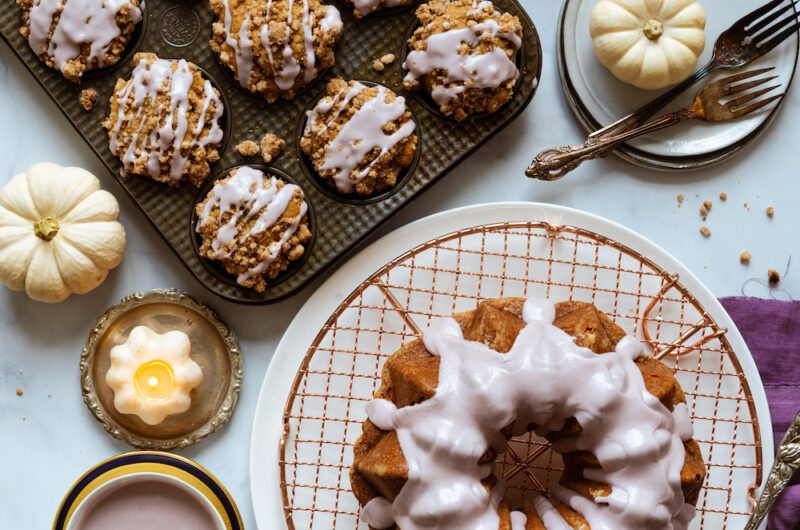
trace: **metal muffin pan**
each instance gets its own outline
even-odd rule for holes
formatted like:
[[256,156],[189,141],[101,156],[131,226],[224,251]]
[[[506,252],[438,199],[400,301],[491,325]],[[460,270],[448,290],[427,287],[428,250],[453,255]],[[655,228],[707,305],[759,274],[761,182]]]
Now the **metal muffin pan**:
[[[270,103],[243,90],[210,49],[211,26],[215,19],[206,0],[190,3],[177,0],[147,0],[143,18],[121,60],[114,66],[86,73],[81,85],[73,84],[38,60],[19,31],[22,13],[13,0],[0,0],[0,33],[100,159],[198,281],[211,292],[227,300],[248,304],[264,304],[278,301],[299,291],[304,285],[351,254],[369,234],[515,118],[525,108],[535,94],[541,72],[542,58],[539,38],[533,23],[516,0],[492,0],[498,9],[518,16],[523,25],[523,45],[518,54],[520,73],[512,100],[494,113],[457,122],[424,104],[425,96],[409,94],[402,86],[402,58],[406,55],[407,37],[418,24],[414,12],[418,3],[355,20],[349,3],[327,0],[340,10],[344,27],[343,36],[336,50],[336,64],[300,92],[293,100]],[[117,78],[130,75],[134,53],[148,50],[163,58],[184,59],[195,63],[222,93],[226,123],[219,161],[212,166],[209,180],[200,191],[187,182],[175,189],[138,175],[121,176],[122,164],[109,150],[106,130],[102,126]],[[241,165],[257,165],[299,185],[307,196],[312,237],[304,257],[268,285],[263,294],[237,285],[221,268],[199,256],[193,226],[194,207],[210,188],[210,181]],[[370,197],[342,196],[327,186],[312,170],[299,147],[305,114],[324,93],[325,84],[335,76],[379,83],[404,96],[417,125],[418,151],[415,160],[393,189]],[[248,160],[236,153],[234,147],[246,139],[257,140],[269,131],[287,140],[282,154],[265,168],[258,156]],[[98,92],[97,102],[91,112],[81,109],[79,102],[80,91],[89,88]],[[397,59],[382,72],[372,70],[373,60],[392,53]]]

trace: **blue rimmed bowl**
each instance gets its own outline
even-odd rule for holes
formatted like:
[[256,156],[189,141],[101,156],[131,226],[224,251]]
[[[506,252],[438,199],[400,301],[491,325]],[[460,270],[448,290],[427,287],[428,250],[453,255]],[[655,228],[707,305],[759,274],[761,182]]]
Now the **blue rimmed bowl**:
[[87,515],[110,494],[122,487],[142,482],[162,482],[174,487],[205,508],[210,518],[220,530],[242,530],[243,524],[237,506],[231,495],[218,479],[202,467],[188,459],[173,454],[154,451],[141,451],[118,455],[97,464],[78,479],[65,496],[54,519],[53,530],[77,530]]

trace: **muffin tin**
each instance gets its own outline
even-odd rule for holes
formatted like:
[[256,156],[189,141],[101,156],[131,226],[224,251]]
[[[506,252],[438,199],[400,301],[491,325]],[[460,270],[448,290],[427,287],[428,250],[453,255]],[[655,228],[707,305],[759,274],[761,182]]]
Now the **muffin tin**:
[[[340,10],[345,29],[336,51],[336,65],[321,74],[292,100],[270,103],[243,90],[210,49],[211,26],[215,19],[206,0],[188,3],[177,0],[148,0],[143,8],[143,20],[118,64],[86,74],[80,86],[65,80],[60,73],[41,63],[20,33],[21,11],[12,0],[5,0],[0,11],[0,33],[123,187],[198,281],[213,293],[231,301],[248,304],[272,303],[295,293],[322,272],[342,261],[375,229],[510,122],[525,108],[535,94],[541,72],[541,45],[534,25],[517,0],[492,0],[498,9],[518,16],[523,26],[523,45],[518,54],[519,76],[512,99],[494,114],[476,116],[460,122],[444,116],[425,102],[424,94],[411,94],[402,87],[402,58],[406,55],[407,37],[419,23],[413,13],[419,2],[355,20],[352,5],[342,1],[327,0]],[[282,154],[267,167],[301,186],[308,200],[313,238],[303,259],[270,283],[262,294],[241,286],[198,255],[192,222],[194,207],[205,195],[187,182],[172,189],[147,177],[121,175],[122,164],[109,150],[106,131],[101,126],[117,78],[130,75],[134,52],[151,51],[163,58],[186,59],[195,63],[223,94],[225,134],[220,150],[221,159],[211,167],[214,179],[243,164],[258,165],[261,156],[247,159],[237,154],[234,147],[243,140],[258,140],[269,131],[287,140]],[[335,76],[379,83],[404,96],[416,122],[419,139],[417,159],[392,190],[369,197],[344,196],[327,187],[310,168],[299,146],[306,111],[324,94],[325,83]],[[92,111],[84,111],[78,103],[81,89],[95,89],[99,95]],[[397,59],[382,72],[372,70],[373,60],[392,53]]]

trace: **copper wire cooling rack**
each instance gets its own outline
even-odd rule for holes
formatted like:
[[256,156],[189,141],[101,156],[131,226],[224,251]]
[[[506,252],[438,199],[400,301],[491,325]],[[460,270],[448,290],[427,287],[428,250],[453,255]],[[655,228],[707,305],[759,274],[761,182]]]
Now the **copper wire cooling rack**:
[[[366,406],[379,386],[383,361],[404,343],[418,338],[433,318],[473,309],[480,300],[503,297],[546,297],[555,301],[574,299],[593,303],[626,330],[642,339],[656,356],[672,367],[686,395],[694,428],[708,470],[692,529],[742,528],[751,510],[748,487],[762,482],[761,436],[751,391],[725,333],[681,282],[644,256],[611,239],[583,229],[537,222],[515,222],[480,226],[451,233],[417,247],[384,266],[353,291],[319,331],[294,380],[284,414],[284,431],[278,455],[284,511],[289,529],[326,528],[346,529],[367,528],[359,519],[359,505],[350,490],[349,469],[352,462],[352,446],[361,434]],[[545,440],[530,434],[510,440],[507,451],[496,462],[495,473],[508,481],[506,498],[518,506],[534,491],[543,492],[560,477],[562,461]]]

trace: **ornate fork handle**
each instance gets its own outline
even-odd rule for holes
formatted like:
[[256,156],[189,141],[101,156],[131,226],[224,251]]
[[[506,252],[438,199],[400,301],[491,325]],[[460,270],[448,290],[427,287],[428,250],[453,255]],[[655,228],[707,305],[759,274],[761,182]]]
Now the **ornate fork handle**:
[[670,126],[679,122],[697,116],[693,106],[677,112],[666,115],[649,123],[614,136],[606,137],[589,137],[585,143],[581,145],[566,146],[546,150],[537,155],[525,172],[528,177],[550,181],[557,180],[576,168],[584,161],[608,156],[615,145],[635,137]]
[[768,476],[758,502],[744,530],[756,530],[759,526],[778,497],[792,477],[794,473],[800,466],[800,413],[798,413],[779,446],[775,462]]

